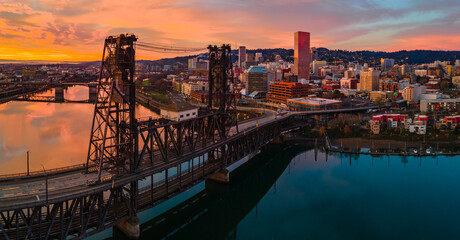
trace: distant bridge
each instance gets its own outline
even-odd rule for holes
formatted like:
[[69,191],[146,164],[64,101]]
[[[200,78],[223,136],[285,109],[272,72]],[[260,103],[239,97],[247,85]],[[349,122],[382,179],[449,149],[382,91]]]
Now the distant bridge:
[[[38,82],[28,81],[23,82],[1,82],[0,85],[2,88],[0,91],[0,103],[6,102],[14,100],[24,101],[45,102],[59,102],[86,103],[94,103],[97,98],[97,83],[91,82],[52,82],[42,81]],[[85,101],[73,101],[64,99],[64,89],[70,86],[87,86],[89,89],[89,94],[90,98]],[[36,96],[36,94],[50,89],[51,88],[56,88],[54,99],[48,97]]]

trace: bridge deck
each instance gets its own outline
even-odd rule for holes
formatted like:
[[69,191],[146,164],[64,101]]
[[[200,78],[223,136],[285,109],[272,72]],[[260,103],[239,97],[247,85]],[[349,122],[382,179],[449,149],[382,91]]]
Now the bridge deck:
[[[45,175],[31,179],[11,180],[7,180],[0,182],[0,209],[12,208],[45,201],[46,197],[45,180]],[[60,197],[77,192],[87,191],[93,187],[86,185],[87,181],[97,179],[97,172],[87,174],[83,171],[79,170],[60,175],[52,176],[48,176],[48,198],[51,199]],[[336,109],[334,110],[316,111],[291,113],[284,116],[280,116],[276,117],[272,112],[266,111],[269,113],[263,118],[251,121],[245,122],[239,125],[239,132],[243,134],[246,130],[253,129],[256,125],[260,126],[292,116],[306,114],[310,115],[332,113],[344,112],[344,109]],[[150,162],[150,156],[146,155],[141,164],[142,171],[160,172],[186,161],[181,156],[169,162],[165,162],[156,160],[152,165]],[[198,146],[198,150],[196,154],[200,154],[200,152],[206,152],[208,148],[213,148],[212,144],[204,146]],[[156,151],[154,157],[155,160],[160,158],[160,152]],[[230,135],[236,134],[236,128],[230,129]],[[103,172],[102,177],[109,177],[111,174],[107,172]],[[358,109],[353,109],[353,111],[360,111],[369,109],[371,108],[362,108]],[[351,109],[345,109],[349,111]]]

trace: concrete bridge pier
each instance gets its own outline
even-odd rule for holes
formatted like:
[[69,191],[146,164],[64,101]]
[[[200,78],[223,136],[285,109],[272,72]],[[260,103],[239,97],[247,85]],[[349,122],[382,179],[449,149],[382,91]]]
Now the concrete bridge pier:
[[138,217],[137,216],[133,216],[124,221],[117,224],[116,227],[117,228],[127,237],[130,239],[138,239],[140,236],[140,221]]
[[89,91],[89,102],[93,103],[96,102],[98,97],[97,84],[90,84],[88,85]]
[[55,101],[58,102],[63,102],[64,100],[64,90],[63,86],[59,86],[55,88]]
[[230,179],[229,170],[225,169],[226,168],[221,168],[221,169],[217,171],[208,178],[210,180],[221,183],[229,183]]

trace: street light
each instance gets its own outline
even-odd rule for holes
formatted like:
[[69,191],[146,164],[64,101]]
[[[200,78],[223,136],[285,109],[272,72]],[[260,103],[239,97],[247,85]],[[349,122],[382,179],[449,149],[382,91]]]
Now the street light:
[[44,167],[42,163],[41,165],[42,166],[44,173],[45,171],[45,182],[46,186],[45,184],[46,194],[46,202],[48,205],[48,176],[47,172]]
[[29,167],[29,152],[31,151],[27,151],[27,176],[31,175],[30,174]]

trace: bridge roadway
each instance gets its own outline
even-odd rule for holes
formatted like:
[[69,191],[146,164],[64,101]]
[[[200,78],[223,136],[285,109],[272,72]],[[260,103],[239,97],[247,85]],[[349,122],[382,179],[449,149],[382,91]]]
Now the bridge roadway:
[[[42,176],[21,179],[3,180],[0,183],[0,210],[20,208],[33,205],[39,205],[44,203],[46,199],[46,178]],[[99,186],[86,186],[87,180],[93,180],[97,178],[97,172],[87,174],[81,171],[70,172],[48,176],[48,199],[50,200],[58,198],[62,198],[70,194],[88,192],[95,189]],[[239,133],[243,134],[248,130],[291,117],[306,115],[331,114],[337,113],[362,111],[370,109],[375,107],[364,107],[366,108],[344,109],[340,109],[317,111],[293,112],[288,113],[283,116],[276,116],[273,111],[267,110],[265,117],[243,122],[239,126]],[[178,162],[187,162],[183,160],[190,154],[186,154],[168,162],[156,161],[152,164],[150,162],[150,156],[146,155],[141,164],[142,171],[156,172],[160,172],[165,169],[178,165]],[[223,145],[223,142],[218,142],[213,144],[209,143],[197,148],[197,151],[205,153],[209,149],[214,149],[218,145]],[[202,176],[209,172],[215,171],[216,167],[211,165],[206,166],[200,173]],[[230,135],[229,140],[238,137],[234,126],[230,131]],[[111,177],[111,173],[103,172],[102,177]],[[184,185],[187,180],[187,175],[182,175]],[[160,152],[156,151],[154,157],[160,158]],[[193,176],[188,176],[191,181],[193,181]],[[116,179],[117,183],[123,181]],[[187,169],[182,172],[191,171]],[[196,175],[195,179],[200,176]],[[112,184],[111,180],[108,184]]]
[[95,86],[99,83],[95,82],[32,82],[27,81],[23,82],[4,82],[0,83],[0,86],[8,86],[21,85],[40,86],[45,85],[58,86],[62,85],[63,86],[73,86],[77,85],[82,86]]
[[73,100],[65,99],[62,101],[56,101],[56,98],[53,96],[35,96],[27,97],[27,98],[24,96],[14,99],[16,101],[31,102],[35,102],[54,103],[70,103],[89,104],[93,104],[96,102],[94,101],[90,101],[89,99],[85,100]]

